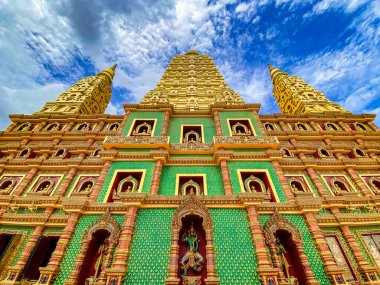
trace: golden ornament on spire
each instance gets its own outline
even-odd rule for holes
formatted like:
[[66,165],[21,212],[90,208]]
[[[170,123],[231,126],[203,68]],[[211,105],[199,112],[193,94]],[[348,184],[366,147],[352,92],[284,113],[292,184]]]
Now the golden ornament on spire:
[[278,69],[268,64],[268,66],[273,84],[273,93],[276,100],[282,113],[293,114],[327,113],[350,113],[341,107],[338,103],[332,102],[322,93],[305,82],[302,78],[295,76],[291,76],[285,72]]
[[141,102],[141,105],[146,105],[169,104],[173,105],[176,111],[208,111],[211,104],[244,104],[243,99],[227,85],[211,57],[207,55],[199,55],[195,50],[190,50],[182,55],[178,55],[174,56],[161,79],[155,88],[146,94]]
[[73,85],[67,90],[58,96],[56,100],[51,102],[47,102],[43,108],[34,114],[56,113],[61,114],[103,114],[110,101],[112,93],[111,86],[117,64],[100,72],[96,75],[83,78]]

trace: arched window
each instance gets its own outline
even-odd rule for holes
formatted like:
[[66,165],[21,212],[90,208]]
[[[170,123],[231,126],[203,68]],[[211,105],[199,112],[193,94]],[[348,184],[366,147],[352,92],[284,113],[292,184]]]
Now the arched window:
[[349,188],[347,184],[343,179],[338,178],[334,178],[330,180],[330,182],[331,190],[336,194],[341,194],[345,192],[349,192]]
[[269,131],[274,131],[275,129],[274,125],[270,123],[267,123],[264,125],[266,130]]
[[318,151],[319,156],[322,157],[330,157],[331,155],[327,150],[323,148],[319,148]]
[[355,123],[354,126],[355,124],[355,129],[358,131],[367,131],[367,128],[364,124],[360,123]]
[[20,125],[17,129],[19,131],[29,131],[31,126],[31,124],[29,123],[24,123]]
[[57,123],[51,123],[53,124],[49,124],[45,129],[47,131],[55,131],[59,130],[59,124]]
[[17,183],[15,179],[11,177],[10,177],[3,180],[0,185],[0,194],[7,194],[12,190],[16,183]]
[[119,126],[119,124],[118,123],[114,123],[110,125],[109,128],[110,131],[114,131],[118,130]]
[[260,179],[252,175],[249,176],[249,177],[245,179],[244,184],[246,192],[257,193],[257,192],[266,193],[267,191],[267,190],[263,181]]
[[95,150],[92,155],[94,157],[100,157],[99,152],[102,150],[99,148]]
[[90,180],[86,180],[88,181],[83,182],[81,186],[79,188],[79,192],[86,192],[86,193],[91,191],[94,185],[94,182]]
[[87,123],[82,123],[78,125],[77,128],[78,131],[85,131],[89,129],[89,124]]
[[23,157],[26,158],[30,156],[31,152],[32,151],[28,148],[24,148],[26,149],[21,150],[19,154],[19,157]]
[[56,157],[65,157],[67,150],[63,148],[62,149],[58,149],[55,154]]
[[366,155],[361,149],[357,148],[355,149],[354,150],[357,156],[361,157],[365,157]]
[[307,126],[305,124],[301,123],[297,123],[296,126],[297,130],[301,130],[304,131],[308,130]]
[[325,124],[325,130],[330,131],[336,131],[340,129],[336,126],[337,125],[333,123],[329,123],[329,122]]
[[285,156],[289,157],[294,156],[288,149],[284,148],[282,148],[283,152],[284,150]]
[[293,180],[293,181],[290,182],[290,184],[291,188],[294,193],[299,192],[305,192],[304,186],[298,181]]

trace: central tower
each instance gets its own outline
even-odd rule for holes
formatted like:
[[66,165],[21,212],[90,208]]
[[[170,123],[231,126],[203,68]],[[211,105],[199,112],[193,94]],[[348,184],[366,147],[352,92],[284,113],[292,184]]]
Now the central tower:
[[225,103],[229,105],[243,104],[244,102],[240,96],[226,84],[223,77],[212,59],[209,55],[201,55],[193,50],[189,50],[186,54],[174,56],[164,74],[155,88],[146,94],[141,102],[141,105],[146,105],[169,104],[173,105],[176,111],[208,111],[211,104]]

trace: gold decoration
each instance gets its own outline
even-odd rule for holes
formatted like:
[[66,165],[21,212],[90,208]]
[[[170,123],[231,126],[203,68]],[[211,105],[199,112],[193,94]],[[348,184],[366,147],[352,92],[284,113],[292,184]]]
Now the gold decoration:
[[116,65],[113,66],[103,71],[94,76],[85,77],[73,85],[67,90],[58,96],[56,100],[51,102],[47,102],[44,107],[34,114],[58,113],[61,114],[103,114],[111,98],[111,86]]
[[285,72],[268,65],[273,84],[273,94],[280,108],[281,112],[289,114],[301,114],[324,113],[350,113],[341,107],[338,103],[332,102],[322,93],[305,82],[302,78],[295,76],[291,76]]
[[199,55],[195,50],[191,50],[184,54],[175,56],[170,63],[160,81],[155,88],[146,94],[140,104],[145,105],[170,104],[173,105],[176,111],[208,111],[210,106],[217,103],[231,105],[245,104],[240,96],[227,85],[215,64],[209,55]]

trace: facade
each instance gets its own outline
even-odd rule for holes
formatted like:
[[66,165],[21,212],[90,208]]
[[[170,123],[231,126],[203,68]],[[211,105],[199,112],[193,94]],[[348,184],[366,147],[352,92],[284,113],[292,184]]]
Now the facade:
[[210,57],[190,51],[174,57],[155,89],[147,93],[139,104],[124,104],[125,115],[103,115],[111,96],[111,86],[116,66],[81,80],[33,115],[10,115],[12,123],[0,136],[0,284],[108,284],[226,285],[239,284],[289,285],[348,284],[380,284],[380,132],[373,123],[374,115],[350,113],[299,78],[269,66],[274,94],[282,114],[258,115],[260,104],[248,104],[228,86]]

